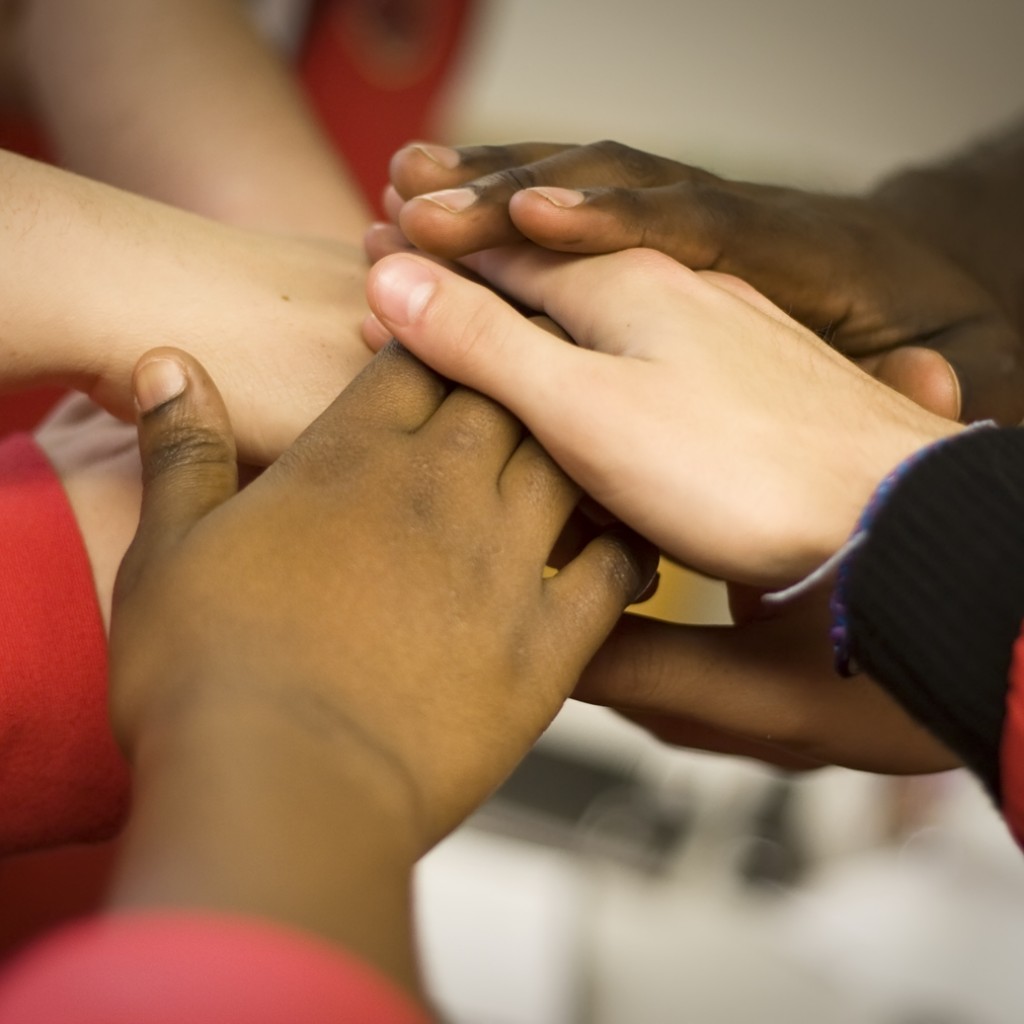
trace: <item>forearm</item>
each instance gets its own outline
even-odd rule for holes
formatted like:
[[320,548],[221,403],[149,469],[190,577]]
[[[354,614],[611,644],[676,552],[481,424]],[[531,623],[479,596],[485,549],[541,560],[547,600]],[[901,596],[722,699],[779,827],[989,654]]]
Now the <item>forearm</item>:
[[[289,368],[337,380],[336,362],[344,357],[357,366],[363,351],[355,336],[361,293],[361,269],[344,248],[268,236],[233,228],[1,151],[0,178],[6,198],[0,242],[8,257],[0,277],[0,390],[50,382],[83,390],[123,418],[132,418],[129,373],[140,353],[153,346],[172,343],[204,354],[224,380],[237,379],[244,353],[249,377],[279,387],[282,367],[266,365],[267,351],[291,352]],[[322,397],[297,391],[289,402],[308,407],[307,423],[322,407]]]
[[315,726],[285,710],[286,694],[276,702],[227,701],[200,714],[168,715],[155,727],[147,726],[133,752],[135,808],[111,901],[114,909],[185,909],[247,914],[299,928],[354,951],[414,994],[420,991],[413,947],[410,898],[411,872],[417,854],[412,819],[403,789],[392,786],[388,770],[363,754],[359,735],[339,735],[328,723]]
[[1024,331],[1024,119],[1003,133],[934,166],[908,169],[887,179],[870,195],[872,200],[885,208],[898,222],[955,261],[991,292],[1016,328]]
[[364,204],[324,138],[288,72],[253,29],[239,0],[30,0],[25,21],[26,63],[32,90],[63,163],[83,174],[231,223],[277,231],[338,238],[359,244],[367,216]]

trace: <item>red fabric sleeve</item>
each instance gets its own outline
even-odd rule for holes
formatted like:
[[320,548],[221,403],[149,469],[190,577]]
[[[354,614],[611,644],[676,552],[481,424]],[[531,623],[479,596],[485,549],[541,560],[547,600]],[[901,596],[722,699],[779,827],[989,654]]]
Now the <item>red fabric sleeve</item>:
[[1024,628],[1013,647],[1000,753],[1002,812],[1005,820],[1018,845],[1024,849]]
[[185,1024],[294,1024],[336,1022],[355,1024],[429,1024],[429,1014],[369,966],[341,950],[311,936],[254,920],[180,913],[135,913],[102,916],[65,928],[31,948],[0,978],[0,1024]]
[[0,854],[66,841],[99,839],[113,834],[125,813],[128,790],[128,772],[109,728],[106,704],[106,641],[87,556],[67,498],[52,467],[29,436],[16,434],[0,443]]
[[380,196],[387,179],[389,158],[399,147],[415,139],[428,139],[436,136],[435,119],[456,58],[469,26],[475,0],[404,0],[398,3],[382,3],[377,0],[322,0],[314,7],[304,49],[299,58],[298,74],[324,129],[342,155],[370,203],[380,212]]

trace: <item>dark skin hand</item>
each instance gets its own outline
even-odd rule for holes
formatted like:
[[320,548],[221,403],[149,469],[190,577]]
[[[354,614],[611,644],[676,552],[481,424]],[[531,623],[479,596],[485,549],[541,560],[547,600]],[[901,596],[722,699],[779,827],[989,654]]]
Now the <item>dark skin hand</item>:
[[[881,380],[938,414],[967,421],[990,417],[1008,425],[1024,419],[1024,351],[1019,334],[992,292],[885,205],[868,198],[835,196],[727,180],[703,170],[611,142],[581,146],[533,143],[451,149],[427,145],[408,146],[393,157],[389,212],[411,244],[449,259],[525,238],[554,250],[576,253],[605,253],[637,246],[658,249],[694,269],[712,269],[739,276]],[[367,238],[372,259],[395,249],[395,233],[376,227]]]
[[[830,622],[826,591],[810,594],[770,618],[739,618],[735,626],[697,626],[662,622],[633,615],[625,616],[583,675],[574,696],[588,702],[610,706],[663,741],[676,746],[753,758],[789,770],[802,771],[833,765],[887,774],[921,774],[958,767],[960,761],[869,677],[841,678],[834,672],[832,650],[827,638]],[[733,591],[751,597],[744,587]]]
[[133,766],[135,805],[111,903],[118,908],[178,907],[253,914],[338,941],[416,992],[418,986],[409,904],[410,875],[417,858],[461,821],[504,779],[555,715],[591,656],[655,569],[655,551],[625,531],[600,534],[549,578],[544,565],[581,493],[509,413],[477,393],[450,386],[395,344],[380,355],[279,460],[238,493],[235,448],[223,401],[202,367],[179,350],[160,349],[143,356],[135,375],[143,481],[142,520],[117,580],[111,636],[110,704],[114,729]]

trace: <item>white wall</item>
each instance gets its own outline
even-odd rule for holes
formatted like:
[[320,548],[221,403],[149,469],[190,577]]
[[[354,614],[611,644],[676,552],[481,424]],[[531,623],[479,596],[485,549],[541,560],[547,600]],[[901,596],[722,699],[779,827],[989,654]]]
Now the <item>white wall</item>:
[[1024,2],[1020,0],[755,0],[489,0],[478,25],[478,36],[453,99],[450,124],[453,136],[461,141],[492,142],[531,138],[583,142],[609,137],[733,175],[836,187],[860,187],[896,163],[932,156],[1024,109]]

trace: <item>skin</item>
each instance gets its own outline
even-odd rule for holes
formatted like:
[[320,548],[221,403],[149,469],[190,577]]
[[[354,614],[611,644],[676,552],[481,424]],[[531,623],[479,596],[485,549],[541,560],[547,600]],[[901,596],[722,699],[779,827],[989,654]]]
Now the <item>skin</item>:
[[[658,249],[696,270],[711,269],[739,276],[878,378],[942,415],[968,420],[991,417],[1011,425],[1024,417],[1024,364],[1019,313],[1020,246],[1007,244],[1024,203],[1024,129],[1014,129],[998,160],[971,152],[953,170],[942,167],[892,180],[875,196],[834,196],[727,180],[704,170],[607,141],[583,147],[536,143],[451,149],[425,144],[407,147],[393,157],[389,210],[402,235],[380,225],[367,236],[371,257],[395,251],[404,238],[416,246],[449,259],[525,238],[553,250],[577,253],[607,253],[636,246]],[[965,165],[981,180],[963,182]],[[962,224],[980,225],[970,234]]]
[[[258,464],[274,459],[364,365],[370,354],[358,335],[366,267],[360,243],[367,221],[366,207],[312,116],[291,75],[253,30],[243,4],[232,0],[30,0],[0,7],[10,83],[29,98],[62,163],[94,182],[2,155],[8,194],[21,197],[4,225],[19,261],[11,261],[9,287],[20,301],[8,305],[2,388],[53,380],[83,391],[127,422],[134,418],[129,374],[140,353],[157,343],[183,344],[204,357],[222,385],[243,457]],[[134,428],[75,395],[36,435],[60,475],[87,548],[103,617],[108,624],[114,576],[137,523],[140,494]]]
[[244,4],[234,0],[25,0],[20,39],[25,78],[34,108],[46,127],[62,165],[87,176],[228,223],[275,232],[327,237],[357,246],[368,219],[365,203],[314,119],[293,76],[254,29]]
[[740,626],[714,629],[628,620],[584,675],[578,695],[624,709],[672,741],[750,754],[790,765],[837,763],[883,771],[924,771],[951,766],[953,758],[873,685],[834,677],[821,591],[767,619],[739,585],[776,589],[804,577],[844,543],[879,480],[910,454],[961,429],[875,381],[742,283],[721,275],[695,274],[660,253],[639,250],[592,258],[569,257],[522,245],[472,257],[470,267],[514,300],[545,312],[568,331],[577,345],[566,345],[533,325],[489,290],[420,256],[394,254],[371,271],[368,295],[378,323],[368,325],[367,336],[393,336],[444,375],[489,395],[513,410],[566,471],[598,502],[686,565],[734,584]]
[[244,912],[297,926],[342,944],[418,994],[408,894],[412,868],[418,857],[460,822],[507,776],[571,692],[580,671],[654,569],[655,552],[621,531],[600,535],[550,579],[543,576],[546,559],[580,493],[513,417],[484,396],[448,385],[395,345],[385,350],[274,465],[238,494],[235,451],[224,404],[201,366],[180,352],[163,348],[144,357],[135,373],[144,486],[142,521],[118,577],[111,642],[111,713],[116,733],[133,765],[136,803],[111,903],[115,908],[178,907]]
[[11,200],[0,230],[9,259],[0,278],[8,298],[0,315],[0,391],[41,384],[58,384],[81,391],[122,419],[132,418],[130,375],[135,361],[154,342],[190,343],[220,376],[244,459],[263,464],[278,455],[364,365],[370,354],[360,337],[358,325],[365,313],[363,260],[354,250],[332,243],[271,235],[225,225],[7,153],[0,153],[0,172]]

